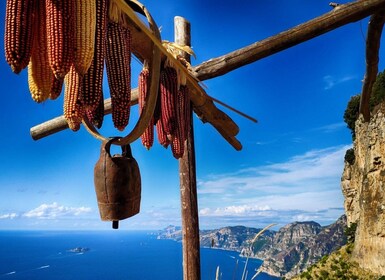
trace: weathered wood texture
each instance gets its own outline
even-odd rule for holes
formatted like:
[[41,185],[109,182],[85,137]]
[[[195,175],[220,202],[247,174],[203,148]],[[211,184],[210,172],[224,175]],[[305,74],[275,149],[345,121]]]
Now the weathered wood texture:
[[[201,280],[200,269],[200,246],[199,227],[198,204],[197,192],[196,173],[195,150],[192,111],[192,104],[190,103],[189,109],[190,119],[190,128],[188,136],[185,142],[183,157],[179,161],[180,192],[181,196],[182,235],[183,249],[183,280]],[[174,22],[175,41],[177,44],[191,46],[191,27],[188,21],[181,17],[175,17]],[[185,57],[189,62],[190,60],[187,54]]]
[[194,68],[196,77],[200,80],[205,80],[225,74],[233,70],[256,61],[311,39],[342,26],[356,21],[369,16],[385,6],[385,0],[362,0],[338,6],[329,12],[307,22],[268,38],[243,48],[217,58],[211,59],[202,63]]
[[360,107],[359,112],[363,115],[365,123],[370,120],[370,100],[372,89],[378,73],[379,53],[381,36],[385,20],[385,11],[380,12],[375,14],[370,18],[367,35],[366,44],[366,72],[364,80],[360,102]]

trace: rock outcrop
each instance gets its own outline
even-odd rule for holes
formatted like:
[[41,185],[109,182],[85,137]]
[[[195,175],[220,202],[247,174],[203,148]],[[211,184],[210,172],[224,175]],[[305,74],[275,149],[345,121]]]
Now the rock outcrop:
[[365,123],[361,116],[356,122],[354,148],[355,162],[351,163],[346,162],[341,182],[342,188],[345,198],[345,210],[347,217],[348,224],[357,223],[357,229],[353,254],[353,258],[361,267],[381,274],[385,274],[385,117],[385,105],[381,103],[372,114],[370,121]]

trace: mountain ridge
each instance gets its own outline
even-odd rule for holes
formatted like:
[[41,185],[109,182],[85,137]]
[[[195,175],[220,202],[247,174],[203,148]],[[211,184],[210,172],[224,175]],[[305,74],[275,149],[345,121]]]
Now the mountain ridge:
[[[344,214],[333,224],[326,226],[322,226],[314,221],[304,222],[297,222],[291,223],[282,227],[277,231],[271,230],[266,231],[253,243],[255,236],[263,229],[241,226],[229,226],[217,229],[200,231],[200,241],[201,247],[207,247],[215,249],[221,249],[239,252],[239,254],[245,257],[257,258],[264,261],[261,267],[262,271],[271,275],[281,277],[291,277],[300,273],[308,267],[316,262],[326,255],[346,244],[346,239],[344,232],[346,225],[346,218]],[[182,235],[181,227],[169,226],[158,233],[158,239],[172,239],[176,241],[182,241]]]

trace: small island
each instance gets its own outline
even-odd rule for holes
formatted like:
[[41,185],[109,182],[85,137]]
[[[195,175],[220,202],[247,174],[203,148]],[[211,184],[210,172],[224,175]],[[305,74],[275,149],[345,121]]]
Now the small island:
[[67,250],[68,252],[75,253],[84,253],[90,250],[89,248],[85,247],[77,247]]

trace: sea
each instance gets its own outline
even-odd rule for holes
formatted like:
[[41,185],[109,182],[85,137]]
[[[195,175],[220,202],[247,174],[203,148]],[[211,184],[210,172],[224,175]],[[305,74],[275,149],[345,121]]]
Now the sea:
[[[182,243],[171,240],[157,239],[156,232],[140,231],[111,230],[109,231],[0,231],[0,280],[33,279],[61,279],[65,280],[72,279],[80,280],[85,279],[95,280],[99,279],[108,280],[120,279],[143,280],[183,280],[182,265]],[[239,256],[237,252],[208,248],[201,248],[201,280],[215,280],[218,266],[220,275],[218,279],[225,280],[241,280],[243,272],[247,280],[251,280],[262,261],[255,259],[247,259]],[[259,274],[255,279],[280,279],[266,274]],[[247,260],[246,273],[244,272]]]

